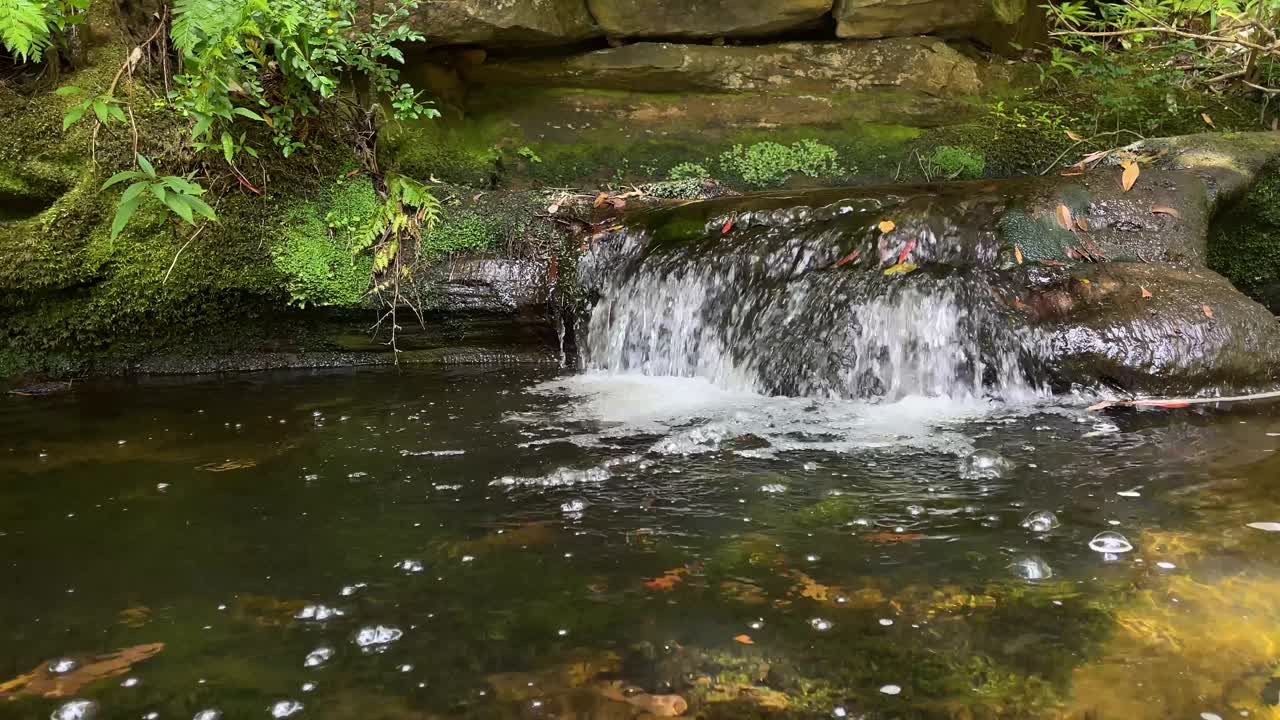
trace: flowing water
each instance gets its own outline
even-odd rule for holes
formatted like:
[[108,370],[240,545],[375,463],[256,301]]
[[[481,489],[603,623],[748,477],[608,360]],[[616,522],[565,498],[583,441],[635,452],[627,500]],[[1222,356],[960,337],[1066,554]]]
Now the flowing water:
[[188,380],[88,383],[60,396],[0,400],[0,718],[136,718],[269,718],[635,718],[640,716],[943,718],[1274,718],[1280,695],[1280,535],[1280,493],[1280,413],[1271,408],[1099,416],[1076,398],[994,402],[976,393],[872,403],[834,398],[769,398],[697,377],[410,369],[391,371],[257,374]]

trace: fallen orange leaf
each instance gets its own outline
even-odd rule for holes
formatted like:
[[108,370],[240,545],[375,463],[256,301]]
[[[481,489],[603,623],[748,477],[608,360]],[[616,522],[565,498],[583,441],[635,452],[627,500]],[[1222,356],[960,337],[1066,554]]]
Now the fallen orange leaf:
[[878,225],[880,232],[886,234],[892,232],[896,228],[896,224],[890,220],[883,220]]
[[1018,265],[1022,265],[1024,261],[1024,257],[1020,247],[1015,244],[1015,259]]
[[1145,299],[1149,299],[1154,296],[1148,289],[1143,286],[1140,286],[1141,292],[1141,297]]
[[1130,191],[1133,187],[1140,175],[1140,168],[1137,161],[1127,160],[1121,163],[1122,173],[1122,187],[1125,192]]
[[49,669],[50,661],[43,662],[30,672],[5,682],[0,682],[0,697],[35,696],[50,698],[66,697],[74,694],[84,687],[95,682],[128,673],[134,665],[163,651],[165,643],[152,643],[125,648],[112,653],[85,658],[76,658],[79,664],[71,670],[62,674],[53,674]]
[[1064,229],[1070,231],[1074,229],[1074,224],[1071,210],[1063,204],[1059,204],[1056,209],[1056,218],[1059,225]]
[[1214,319],[1214,314],[1211,308],[1206,304],[1202,304],[1202,310],[1205,316],[1210,319]]
[[897,544],[918,541],[926,538],[926,535],[915,533],[894,533],[885,531],[866,535],[862,539],[874,544]]
[[835,267],[841,267],[857,260],[860,255],[860,249],[855,249],[841,258],[835,263]]
[[1208,113],[1201,113],[1201,117],[1204,122],[1211,127],[1216,129],[1216,125],[1211,117]]
[[744,635],[739,635],[732,638],[737,642],[743,644],[750,645],[754,644],[753,640],[748,635],[742,634]]
[[1087,218],[1082,217],[1076,217],[1075,222],[1076,226],[1079,230],[1087,232],[1089,229],[1089,223]]
[[683,576],[688,574],[688,569],[683,567],[666,571],[662,576],[645,582],[644,585],[648,589],[660,591],[671,591],[681,580]]
[[911,239],[899,254],[898,258],[898,262],[901,263],[905,262],[917,244],[917,239]]
[[1066,136],[1071,140],[1077,142],[1083,142],[1085,138],[1083,138],[1074,132],[1070,130],[1065,130]]
[[598,208],[602,207],[606,203],[608,199],[608,194],[604,192],[600,192],[596,197],[592,207]]

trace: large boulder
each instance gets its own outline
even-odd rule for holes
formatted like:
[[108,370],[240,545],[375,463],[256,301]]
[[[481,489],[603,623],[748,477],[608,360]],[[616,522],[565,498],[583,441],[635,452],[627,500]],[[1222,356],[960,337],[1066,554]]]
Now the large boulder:
[[619,38],[701,39],[721,37],[752,37],[763,36],[817,25],[832,9],[833,0],[648,0],[642,3],[631,0],[588,0],[590,11],[607,34]]
[[998,50],[1004,50],[1014,43],[1027,47],[1044,38],[1047,28],[1042,11],[1033,0],[837,0],[834,11],[838,36],[844,38],[875,38],[903,36],[917,34],[935,34],[976,39]]
[[894,88],[918,91],[932,96],[957,97],[977,94],[982,88],[979,64],[933,38],[904,38],[872,42],[816,42],[737,47],[659,43],[641,43],[571,56],[487,63],[474,69],[470,79],[482,84],[503,85],[539,85],[639,91],[685,91],[832,93]]
[[569,45],[600,36],[600,31],[587,9],[585,0],[425,0],[413,16],[413,26],[425,34],[429,43],[436,45],[476,44],[488,47],[517,49]]

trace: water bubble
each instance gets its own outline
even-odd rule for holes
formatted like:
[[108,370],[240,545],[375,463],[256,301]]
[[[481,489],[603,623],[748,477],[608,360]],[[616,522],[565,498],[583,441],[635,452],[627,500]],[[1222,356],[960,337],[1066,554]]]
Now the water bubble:
[[1012,464],[1006,459],[994,451],[984,449],[980,449],[975,451],[961,460],[959,470],[962,478],[971,480],[992,479],[998,479],[1012,468]]
[[310,693],[314,691],[317,687],[317,683],[313,682],[304,682],[300,688],[303,693]]
[[152,711],[142,716],[144,720],[159,720],[160,715],[157,711]]
[[1156,563],[1157,567],[1161,569],[1168,570],[1176,569],[1176,565],[1174,563],[1166,561],[1160,561]]
[[399,672],[406,673],[413,671],[413,665],[409,664],[403,664],[397,667]]
[[834,624],[828,620],[820,618],[814,618],[810,620],[810,624],[815,630],[822,631],[830,630]]
[[1096,552],[1112,555],[1127,553],[1133,550],[1132,544],[1122,535],[1113,531],[1104,531],[1096,535],[1089,543],[1089,547]]
[[1009,567],[1013,574],[1025,580],[1032,581],[1046,580],[1053,576],[1053,570],[1044,560],[1037,556],[1032,555],[1015,560]]
[[470,563],[474,561],[475,557],[471,555],[465,555],[460,558],[462,563]]
[[222,711],[215,709],[205,709],[198,712],[193,716],[193,720],[221,720],[222,716]]
[[403,637],[403,631],[398,628],[390,626],[377,625],[360,629],[355,638],[355,644],[367,652],[383,652],[390,644]]
[[816,471],[818,469],[818,465],[814,462],[807,462],[803,464],[803,470],[810,472]]
[[878,621],[880,625],[886,627],[891,626],[895,623],[893,619],[883,618]]
[[420,573],[423,571],[424,567],[421,561],[410,559],[405,559],[395,565],[395,568],[408,573]]
[[924,506],[916,505],[909,505],[906,509],[909,514],[913,516],[918,516],[924,514],[925,510]]
[[341,589],[340,594],[342,597],[354,595],[358,591],[368,586],[366,583],[360,582],[349,586],[345,586]]
[[99,705],[92,700],[76,699],[65,703],[57,708],[50,716],[51,720],[90,720],[98,716]]
[[342,610],[322,605],[308,605],[299,611],[294,617],[301,620],[306,620],[325,621],[335,617],[339,617],[345,614]]
[[821,561],[821,556],[816,554],[809,554],[805,556],[805,560],[810,563],[815,563]]
[[845,707],[839,706],[835,706],[832,711],[832,716],[838,718],[844,718],[848,716],[848,713]]
[[584,498],[576,497],[562,504],[560,508],[563,513],[579,519],[589,504]]
[[1203,720],[1223,720],[1220,715],[1210,712],[1203,712],[1198,716]]
[[285,718],[301,712],[304,708],[303,704],[294,700],[281,700],[273,704],[270,708],[270,713],[273,718]]
[[901,687],[893,684],[883,685],[879,690],[880,692],[887,695],[895,696],[901,693]]
[[323,665],[333,658],[335,651],[332,647],[322,646],[308,653],[304,661],[304,667],[318,667]]
[[1037,533],[1044,533],[1059,527],[1060,523],[1055,514],[1049,511],[1038,511],[1030,514],[1022,521],[1021,527]]
[[71,658],[60,658],[49,663],[48,670],[51,674],[61,675],[71,672],[79,668],[79,662]]
[[121,687],[130,688],[138,686],[140,683],[139,679],[135,677],[130,677],[121,682]]

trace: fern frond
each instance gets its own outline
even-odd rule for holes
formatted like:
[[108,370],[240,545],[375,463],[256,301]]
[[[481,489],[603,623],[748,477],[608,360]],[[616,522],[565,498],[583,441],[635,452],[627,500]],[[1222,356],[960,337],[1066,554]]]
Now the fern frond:
[[44,50],[50,42],[48,7],[43,3],[32,0],[0,0],[0,40],[5,48],[24,62],[40,60]]

